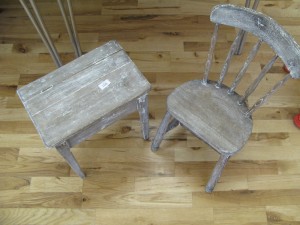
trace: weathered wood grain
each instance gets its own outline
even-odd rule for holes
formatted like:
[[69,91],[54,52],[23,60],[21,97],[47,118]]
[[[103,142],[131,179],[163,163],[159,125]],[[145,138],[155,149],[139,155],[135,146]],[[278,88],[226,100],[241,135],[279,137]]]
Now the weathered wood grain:
[[246,207],[248,208],[240,207],[228,207],[224,208],[215,208],[214,211],[214,223],[217,224],[231,224],[236,225],[241,224],[239,225],[254,224],[267,225],[267,220],[265,214],[265,208],[263,207]]
[[296,224],[300,222],[299,211],[300,209],[298,205],[289,205],[285,206],[268,206],[267,209],[267,214],[268,224],[272,224],[271,225],[280,223],[283,224]]
[[[149,139],[149,125],[148,100],[147,93],[150,89],[150,85],[138,69],[119,44],[115,41],[110,41],[88,53],[27,85],[20,88],[17,92],[25,108],[42,139],[44,143],[47,147],[55,147],[72,168],[81,178],[86,177],[84,173],[70,150],[73,146],[78,144],[120,119],[137,110],[139,113],[143,137],[145,140]],[[81,52],[76,44],[76,54],[80,56]],[[22,3],[27,11],[27,6]]]
[[0,222],[3,224],[16,224],[14,225],[29,224],[37,225],[46,224],[53,225],[64,224],[68,223],[69,224],[78,224],[87,225],[92,224],[95,220],[96,210],[92,209],[60,209],[48,208],[50,209],[44,208],[33,209],[27,208],[8,208],[6,209],[0,209]]
[[164,209],[120,209],[116,210],[108,209],[97,209],[96,212],[97,223],[100,225],[107,225],[122,224],[126,225],[135,224],[147,225],[145,224],[162,225],[168,225],[170,224],[175,225],[186,224],[191,225],[198,224],[213,225],[213,208],[203,208],[199,210],[189,209],[184,208],[178,209],[168,209],[162,208]]
[[[63,178],[66,187],[53,183],[56,188],[75,190],[82,186],[73,184],[72,179],[77,177],[64,160],[55,150],[45,148],[14,90],[36,80],[55,69],[52,59],[21,6],[18,0],[0,0],[0,43],[7,46],[0,50],[0,134],[0,224],[6,225],[43,224],[88,224],[173,225],[178,224],[199,225],[278,225],[299,224],[299,187],[292,182],[299,176],[299,149],[300,143],[299,132],[292,123],[292,117],[300,111],[300,79],[289,82],[260,109],[253,114],[255,131],[244,149],[231,159],[223,172],[222,181],[212,194],[206,194],[203,188],[219,155],[184,128],[178,127],[170,131],[161,145],[162,150],[154,154],[150,150],[151,141],[142,141],[138,112],[134,113],[108,127],[71,150],[88,176],[82,183],[83,188],[80,194],[72,192],[46,193],[40,186],[42,180]],[[83,0],[72,0],[77,28],[83,51],[88,52],[112,39],[118,40],[153,87],[149,94],[150,140],[152,139],[166,111],[167,96],[178,86],[188,81],[202,78],[213,26],[209,19],[209,14],[213,6],[222,3],[244,5],[245,0],[216,0],[204,1],[182,0],[119,0],[115,1]],[[73,49],[56,3],[51,0],[40,0],[37,4],[64,63],[74,60]],[[261,0],[258,10],[276,19],[300,43],[298,0]],[[235,29],[225,29],[220,32],[210,78],[217,79],[227,54],[224,50],[230,46],[236,35]],[[257,75],[274,53],[263,44],[260,49],[261,54],[255,56],[237,90],[241,94],[252,79]],[[278,60],[249,100],[251,105],[283,76],[282,62]],[[229,86],[240,69],[240,63],[245,60],[256,39],[248,34],[242,55],[232,57],[232,65],[223,83]],[[30,192],[30,181],[38,178],[39,192]],[[260,190],[246,190],[247,176],[251,176],[251,185]],[[88,201],[84,210],[80,201]],[[151,196],[139,195],[148,192]],[[275,189],[275,185],[286,189]],[[92,199],[84,198],[85,193]]]
[[[299,190],[289,190],[288,192],[284,190],[238,190],[240,191],[222,192],[216,192],[211,195],[208,195],[202,192],[193,193],[193,199],[194,207],[198,208],[207,207],[213,207],[217,206],[221,208],[232,207],[241,207],[245,208],[252,207],[262,207],[266,206],[266,207],[274,205],[279,205],[283,207],[291,205],[298,205],[299,198]],[[263,198],[260,196],[264,196]]]
[[31,193],[27,191],[21,190],[8,190],[4,191],[1,191],[0,194],[1,203],[0,208],[80,208],[82,203],[82,193],[74,192],[76,193],[62,193],[64,192],[58,193],[49,193],[37,192]]
[[[252,114],[260,107],[291,78],[299,78],[300,70],[300,47],[290,34],[288,33],[270,17],[251,9],[228,4],[216,5],[211,12],[210,19],[215,25],[202,80],[199,79],[186,82],[178,87],[168,96],[167,103],[167,111],[158,129],[151,146],[152,151],[157,151],[162,141],[165,134],[174,127],[172,123],[180,124],[220,154],[219,158],[214,168],[206,187],[206,192],[212,192],[226,164],[230,157],[242,149],[250,137],[253,125]],[[212,80],[209,77],[213,61],[218,62],[215,52],[219,29],[220,25],[226,25],[236,29],[240,29],[233,41],[224,61],[224,65],[220,71],[218,81]],[[269,61],[258,73],[258,76],[251,81],[247,82],[251,84],[245,90],[245,94],[241,95],[234,91],[244,76],[248,68],[263,41],[276,53]],[[281,78],[261,97],[248,108],[248,97],[254,93],[258,86],[275,63],[276,59],[280,57],[285,66],[289,68],[288,74]],[[229,67],[232,63],[233,56],[236,51],[240,54],[244,39],[245,31],[255,36],[259,39],[239,71],[230,88],[223,83],[228,75]],[[254,8],[257,8],[258,0],[254,4]],[[249,6],[249,0],[245,4]]]
[[236,27],[253,34],[260,38],[270,46],[273,48],[276,53],[282,60],[289,69],[290,73],[293,78],[299,78],[300,68],[299,70],[300,56],[300,47],[290,35],[280,26],[272,19],[264,15],[250,10],[247,12],[234,7],[227,5],[222,6],[218,6],[214,8],[211,14],[211,21],[215,23],[227,25]]
[[35,177],[31,179],[30,186],[30,192],[57,192],[55,193],[62,192],[80,192],[82,191],[83,181],[78,177]]
[[100,208],[109,209],[113,208],[117,209],[124,208],[134,209],[147,208],[190,208],[192,205],[192,193],[169,193],[165,192],[151,193],[142,193],[126,191],[107,191],[98,193],[92,192],[86,192],[83,197],[82,208]]
[[[150,87],[146,80],[143,80],[137,69],[131,62],[119,45],[115,42],[110,42],[105,45],[96,49],[51,73],[46,76],[39,79],[18,90],[18,93],[25,107],[42,138],[46,146],[51,147],[55,146],[91,124],[95,121],[105,116],[128,102],[144,94]],[[111,88],[107,88],[110,84]],[[60,137],[57,133],[61,134]]]

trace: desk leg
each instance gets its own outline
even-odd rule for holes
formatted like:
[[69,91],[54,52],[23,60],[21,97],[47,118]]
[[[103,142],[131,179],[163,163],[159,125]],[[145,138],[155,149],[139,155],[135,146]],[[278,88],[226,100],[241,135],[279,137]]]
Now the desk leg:
[[77,161],[74,156],[70,150],[70,148],[68,144],[66,143],[64,143],[56,147],[57,150],[61,155],[67,162],[77,175],[81,177],[83,180],[85,177],[85,175],[81,169]]
[[148,103],[148,96],[147,94],[141,97],[137,100],[137,107],[140,117],[140,119],[142,127],[142,132],[144,140],[148,140],[149,138],[149,120]]

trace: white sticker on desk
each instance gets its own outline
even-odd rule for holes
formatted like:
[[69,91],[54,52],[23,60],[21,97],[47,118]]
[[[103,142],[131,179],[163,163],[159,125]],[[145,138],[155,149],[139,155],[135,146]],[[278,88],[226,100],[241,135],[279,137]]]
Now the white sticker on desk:
[[99,84],[98,87],[102,90],[103,90],[108,87],[111,82],[110,81],[106,79],[106,80]]

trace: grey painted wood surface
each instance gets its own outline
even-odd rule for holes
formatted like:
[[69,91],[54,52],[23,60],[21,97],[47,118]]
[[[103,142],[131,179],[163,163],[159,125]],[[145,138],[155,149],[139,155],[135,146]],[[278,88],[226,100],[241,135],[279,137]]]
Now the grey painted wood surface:
[[167,101],[168,111],[183,125],[215,149],[221,153],[228,153],[238,151],[243,147],[252,131],[252,119],[248,117],[245,117],[245,113],[248,109],[246,104],[238,105],[238,101],[240,96],[235,93],[231,95],[227,94],[228,87],[224,86],[217,88],[215,87],[216,83],[214,82],[210,82],[205,85],[199,80],[195,80],[186,83],[175,89],[175,91],[169,96]]
[[85,178],[85,174],[84,173],[81,169],[77,161],[72,153],[70,149],[70,147],[67,142],[64,142],[64,143],[56,147],[57,150],[60,154],[68,163],[75,172],[76,174],[82,178]]
[[[190,81],[178,87],[168,96],[167,105],[167,111],[164,118],[161,123],[154,139],[151,147],[153,151],[157,150],[163,138],[164,134],[179,124],[189,130],[219,153],[220,157],[205,188],[207,192],[212,192],[229,158],[243,148],[250,136],[252,131],[252,113],[264,103],[270,96],[287,82],[291,78],[300,78],[300,50],[299,46],[288,33],[283,30],[275,21],[268,17],[251,9],[229,5],[219,5],[213,9],[210,17],[212,22],[216,23],[212,38],[205,69],[203,79]],[[209,72],[212,65],[213,53],[217,39],[220,24],[232,26],[253,34],[258,37],[258,41],[250,52],[235,79],[230,87],[225,86],[223,82],[228,70],[231,59],[238,46],[237,44],[241,36],[241,30],[238,34],[230,48],[218,81],[213,81],[209,80]],[[248,109],[247,99],[253,92],[279,56],[292,72],[287,75],[272,88],[251,107]],[[251,62],[254,58],[262,42],[269,44],[276,54],[266,65],[250,85],[245,91],[245,96],[239,94],[234,91],[240,82]]]
[[109,116],[111,112],[144,95],[149,91],[150,85],[119,44],[115,41],[111,41],[45,76],[19,89],[18,94],[37,129],[46,146],[53,147],[66,140],[90,126],[100,119]]
[[19,89],[17,92],[25,108],[34,124],[44,143],[48,147],[55,147],[60,154],[68,163],[77,175],[84,179],[85,175],[71,151],[73,146],[85,140],[89,137],[127,115],[135,111],[139,111],[142,130],[143,138],[148,140],[149,136],[148,93],[151,87],[149,83],[138,69],[119,44],[115,41],[111,41],[65,65],[43,77]]
[[212,11],[210,18],[212,22],[225,25],[232,26],[253,34],[261,39],[269,45],[283,61],[289,70],[292,77],[295,78],[300,78],[300,47],[292,37],[279,25],[271,18],[261,13],[248,8],[239,7],[232,5],[227,4],[225,5],[219,5],[215,7]]

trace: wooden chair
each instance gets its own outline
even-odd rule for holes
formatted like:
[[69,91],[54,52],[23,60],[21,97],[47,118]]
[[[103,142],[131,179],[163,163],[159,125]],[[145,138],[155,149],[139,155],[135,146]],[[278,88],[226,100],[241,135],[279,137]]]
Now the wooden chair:
[[145,140],[149,138],[148,101],[147,94],[150,89],[150,84],[141,73],[119,44],[115,41],[111,41],[84,55],[29,84],[20,88],[17,92],[22,102],[44,143],[48,147],[55,147],[58,151],[65,159],[71,167],[82,179],[85,175],[71,152],[70,148],[79,143],[118,120],[131,113],[138,110],[142,126],[143,136]]
[[[257,109],[277,90],[286,82],[291,78],[300,78],[300,47],[287,32],[272,19],[252,9],[230,5],[218,5],[212,10],[210,18],[215,25],[203,79],[190,81],[178,87],[168,96],[167,103],[167,112],[163,120],[160,125],[152,144],[152,150],[157,151],[165,133],[175,127],[179,124],[191,131],[194,135],[201,139],[219,153],[220,157],[214,169],[206,187],[206,192],[212,192],[218,180],[225,165],[229,158],[243,148],[249,137],[252,131],[252,114]],[[213,54],[216,45],[218,29],[221,24],[231,26],[245,31],[252,34],[258,38],[258,42],[253,47],[231,86],[227,86],[223,84],[224,79],[237,45],[241,36],[240,31],[233,42],[228,54],[218,80],[214,81],[208,79],[209,72],[212,64]],[[245,74],[246,70],[256,54],[263,41],[272,48],[275,55],[265,66],[257,77],[244,92],[243,96],[235,92],[236,88]],[[286,64],[290,72],[252,106],[248,107],[247,101],[248,97],[252,94],[263,78],[272,66],[278,57]]]

